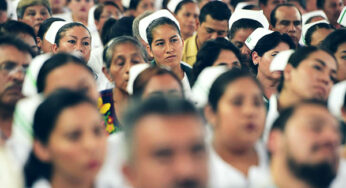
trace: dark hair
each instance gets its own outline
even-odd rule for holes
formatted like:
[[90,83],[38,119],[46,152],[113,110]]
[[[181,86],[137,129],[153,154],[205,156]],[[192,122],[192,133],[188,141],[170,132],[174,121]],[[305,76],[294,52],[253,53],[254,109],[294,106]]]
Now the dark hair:
[[316,0],[316,5],[318,9],[322,9],[323,11],[324,8],[325,0]]
[[[321,50],[329,54],[330,55],[335,59],[334,55],[330,52],[328,50],[319,48],[314,46],[305,46],[307,47],[302,47],[297,49],[290,57],[288,60],[287,64],[289,64],[296,68],[300,65],[300,63],[306,59],[313,53]],[[278,92],[280,93],[282,90],[284,86],[284,75],[282,75],[278,87]]]
[[298,3],[302,8],[306,9],[306,1],[304,0],[288,0],[287,2],[289,3],[294,2],[298,2]]
[[111,26],[109,34],[109,39],[115,38],[121,36],[132,36],[132,24],[134,20],[134,17],[130,16],[131,17],[123,17],[121,18]]
[[336,53],[336,52],[341,44],[346,43],[346,29],[340,29],[336,30],[331,33],[323,40],[321,44],[321,48],[326,49],[332,52],[333,54]]
[[65,21],[65,20],[61,18],[52,17],[50,18],[49,18],[43,21],[42,24],[41,24],[39,29],[37,35],[42,41],[43,39],[43,38],[45,34],[48,30],[50,26],[51,26],[53,22],[58,21]]
[[0,36],[0,47],[3,46],[12,46],[16,48],[18,50],[22,52],[30,54],[33,58],[35,55],[35,53],[30,46],[23,41],[19,38],[15,36],[6,34]]
[[130,10],[136,10],[138,6],[138,4],[139,4],[141,0],[130,0],[129,9]]
[[[38,107],[35,113],[33,123],[33,127],[34,139],[38,141],[44,145],[48,144],[51,135],[61,114],[65,109],[76,106],[83,103],[87,103],[97,108],[97,107],[94,101],[88,97],[87,97],[85,93],[64,89],[61,89],[54,92],[45,99]],[[44,162],[37,158],[37,157],[32,150],[24,167],[25,181],[26,187],[31,187],[35,181],[42,177],[49,180],[51,177],[53,168],[51,164]]]
[[22,34],[27,34],[31,36],[35,42],[36,43],[37,43],[36,39],[36,35],[34,29],[29,25],[23,22],[21,22],[13,20],[9,20],[3,24],[2,27],[3,32],[13,35],[19,36],[17,35]]
[[137,48],[145,62],[147,60],[146,53],[143,47],[138,40],[137,41],[134,37],[126,36],[121,36],[113,39],[106,45],[103,51],[103,61],[105,65],[106,69],[108,69],[109,70],[116,46],[127,43],[134,45]]
[[259,6],[260,4],[267,5],[268,0],[259,0]]
[[192,72],[194,80],[195,81],[198,77],[198,76],[205,68],[213,65],[215,61],[218,57],[222,50],[228,50],[232,52],[237,57],[239,61],[241,61],[241,57],[239,49],[231,43],[231,42],[224,38],[216,38],[218,39],[210,40],[206,41],[198,52],[196,57],[196,61],[193,66]]
[[305,35],[304,40],[306,44],[306,45],[310,46],[311,44],[312,37],[313,33],[322,28],[327,29],[334,30],[333,26],[327,23],[319,23],[317,24],[316,24],[311,27],[307,30]]
[[[183,92],[183,86],[179,78],[171,71],[167,69],[154,66],[155,67],[150,67],[146,69],[137,76],[133,84],[133,95],[134,97],[139,99],[143,97],[142,96],[145,90],[147,85],[149,82],[154,76],[169,75],[173,78],[178,82],[181,89]],[[184,91],[182,94],[183,94],[184,97]]]
[[182,8],[185,4],[192,3],[196,4],[196,1],[192,0],[181,0],[183,1],[179,2],[174,11],[174,14],[177,14]]
[[263,28],[263,25],[259,22],[255,20],[243,18],[238,20],[233,23],[228,34],[228,37],[232,40],[238,30],[243,29],[252,29],[254,30],[260,27]]
[[0,10],[5,11],[7,11],[8,6],[7,5],[7,1],[5,0],[0,0]]
[[250,61],[251,61],[250,65],[253,66],[255,72],[257,75],[258,65],[254,65],[253,61],[252,60],[252,54],[255,50],[260,57],[261,57],[268,51],[274,48],[280,44],[282,42],[286,43],[289,47],[291,49],[295,49],[296,46],[291,38],[291,37],[286,34],[281,34],[278,32],[274,32],[272,33],[267,35],[261,38],[257,43],[255,47],[252,51],[251,53],[251,57]]
[[91,34],[89,30],[86,26],[79,22],[70,22],[72,23],[68,23],[61,27],[58,31],[55,38],[55,43],[59,48],[59,43],[62,37],[63,38],[64,36],[66,31],[75,27],[82,27],[88,31],[90,37],[91,39]]
[[210,89],[208,97],[208,102],[214,112],[218,111],[217,110],[218,104],[219,101],[226,91],[228,85],[237,80],[244,77],[249,78],[255,82],[262,92],[263,94],[263,90],[261,85],[259,81],[249,72],[244,70],[236,69],[232,69],[222,74],[215,80]]
[[295,105],[288,107],[280,111],[279,117],[275,120],[272,126],[271,131],[274,130],[279,130],[283,132],[285,131],[286,125],[288,121],[294,114],[296,110],[303,106],[308,105],[315,105],[320,106],[327,109],[327,104],[326,102],[314,99],[309,99],[311,100],[304,100]]
[[299,13],[301,17],[301,14],[298,8],[293,4],[287,3],[283,3],[285,4],[280,4],[275,7],[270,14],[270,23],[274,28],[276,25],[277,20],[276,15],[277,8],[278,9],[281,7],[292,7],[296,8],[296,9]]
[[149,25],[146,30],[147,38],[149,46],[151,47],[153,40],[153,31],[156,27],[164,25],[170,25],[174,27],[177,31],[180,37],[181,35],[180,30],[178,25],[172,20],[166,17],[161,17],[157,19],[156,19],[152,22]]
[[101,31],[101,40],[104,46],[105,45],[112,39],[110,38],[111,30],[112,26],[116,24],[117,20],[113,18],[109,18],[104,24]]
[[119,12],[120,10],[120,9],[118,5],[111,1],[107,1],[103,3],[98,5],[97,6],[94,11],[94,19],[97,21],[99,21],[100,18],[102,13],[105,6],[112,6],[118,9]]
[[209,15],[214,19],[221,21],[226,20],[228,21],[229,20],[231,16],[231,12],[226,3],[225,3],[221,1],[213,1],[209,2],[205,5],[203,7],[200,12],[199,19],[199,23],[201,24],[206,21],[207,14],[208,15]]
[[49,74],[53,71],[67,64],[73,63],[74,64],[79,65],[84,68],[88,70],[93,77],[93,74],[91,70],[88,66],[87,66],[85,61],[73,55],[66,53],[59,53],[55,55],[54,55],[44,62],[44,63],[39,71],[37,78],[37,92],[39,93],[43,92],[46,86],[46,80]]

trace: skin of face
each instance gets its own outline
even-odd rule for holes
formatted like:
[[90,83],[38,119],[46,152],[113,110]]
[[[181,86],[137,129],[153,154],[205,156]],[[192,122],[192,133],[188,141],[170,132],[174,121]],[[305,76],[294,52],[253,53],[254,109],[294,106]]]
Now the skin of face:
[[224,65],[225,65],[230,69],[234,67],[242,68],[240,67],[242,66],[239,60],[236,56],[232,51],[223,49],[220,53],[215,61],[214,60],[213,66]]
[[140,15],[146,11],[148,10],[153,11],[155,10],[155,0],[141,0],[137,6],[135,14],[135,16],[139,16]]
[[118,20],[121,14],[119,10],[115,7],[111,5],[105,5],[101,14],[100,17],[99,21],[94,20],[98,31],[101,33],[102,28],[105,22],[110,18],[114,18]]
[[[223,147],[224,148],[230,148],[239,147],[240,149],[244,147],[252,147],[260,137],[263,131],[266,115],[266,111],[263,100],[263,95],[260,89],[252,79],[248,77],[244,77],[238,79],[227,86],[225,92],[219,100],[216,112],[211,111],[208,120],[213,126],[214,132],[214,137],[213,141],[214,145]],[[238,143],[236,147],[234,143]]]
[[53,51],[54,53],[63,52],[72,52],[76,51],[81,53],[81,54],[85,60],[85,61],[89,61],[91,49],[91,37],[88,31],[88,30],[83,27],[79,26],[77,26],[70,28],[64,32],[63,37],[60,39],[59,44],[59,48],[55,43],[53,46]]
[[43,21],[51,17],[51,16],[48,11],[48,10],[45,6],[41,5],[34,5],[26,8],[23,15],[23,18],[18,18],[18,22],[19,21],[23,22],[29,25],[33,28],[34,28],[36,34],[38,32],[39,28]]
[[82,18],[83,19],[87,19],[88,17],[88,13],[90,8],[94,5],[94,1],[90,0],[71,0],[68,6],[72,13],[73,18],[76,19],[76,18],[78,19]]
[[336,169],[338,162],[339,154],[338,150],[341,142],[341,136],[339,130],[339,125],[336,119],[329,113],[327,109],[317,105],[307,104],[298,108],[287,122],[284,133],[280,134],[280,139],[276,140],[277,146],[278,156],[286,158],[289,154],[297,163],[304,164],[309,164],[311,165],[323,162],[327,162]]
[[346,80],[346,43],[344,43],[340,45],[339,46],[335,54],[334,54],[336,58],[338,63],[337,80],[340,81]]
[[247,63],[250,59],[250,55],[251,51],[250,51],[245,44],[245,42],[248,37],[254,30],[250,28],[246,28],[248,29],[240,29],[235,32],[234,36],[231,40],[232,43],[237,47],[238,47],[242,55],[245,59],[245,60]]
[[40,49],[42,53],[49,53],[54,51],[52,51],[53,47],[53,44],[52,44],[45,39],[45,35],[44,35],[42,40],[38,37],[36,37],[37,43],[37,45]]
[[151,78],[149,82],[147,84],[144,90],[142,98],[148,98],[146,97],[162,94],[169,96],[174,96],[183,97],[183,90],[177,80],[172,77],[172,76],[168,74],[164,74],[162,75],[157,75]]
[[270,15],[272,11],[277,5],[287,3],[287,0],[268,0],[266,5],[260,4],[260,8],[262,9],[264,14],[269,21],[270,19]]
[[283,7],[278,8],[275,15],[277,21],[275,27],[274,26],[272,30],[280,32],[281,34],[285,33],[289,35],[292,39],[296,45],[297,45],[301,36],[302,26],[301,20],[301,16],[297,8],[293,7],[281,6]]
[[333,25],[337,24],[337,20],[344,6],[343,0],[326,0],[323,7],[323,10],[326,14],[330,23]]
[[[24,79],[25,73],[21,71],[16,71],[13,73],[9,73],[2,69],[0,69],[0,103],[4,105],[13,106],[13,108],[17,101],[23,97],[22,93],[21,93],[23,81]],[[32,58],[30,54],[25,52],[19,51],[16,47],[7,45],[2,45],[4,46],[0,46],[0,66],[3,67],[4,63],[13,62],[19,66],[28,67],[30,62]]]
[[285,68],[284,73],[284,79],[285,77],[284,85],[284,89],[287,82],[287,88],[292,94],[301,99],[316,99],[325,100],[328,98],[331,88],[334,84],[333,80],[336,80],[337,64],[333,57],[327,53],[321,50],[315,52],[310,54],[307,58],[300,63],[298,67],[294,68],[290,64]]
[[318,46],[328,35],[334,31],[335,30],[331,29],[320,28],[311,35],[311,45],[314,46]]
[[288,50],[289,48],[288,44],[281,42],[280,41],[279,45],[274,48],[273,49],[266,52],[261,56],[263,57],[258,56],[256,51],[253,54],[253,62],[256,64],[258,64],[258,75],[261,74],[267,78],[270,79],[276,80],[280,78],[281,76],[281,74],[277,72],[270,72],[269,68],[272,61],[275,56],[281,51]]
[[129,78],[129,71],[132,66],[138,64],[145,63],[144,59],[143,58],[139,49],[131,43],[123,43],[115,47],[109,70],[106,74],[109,80],[115,83],[116,87],[121,90],[127,92],[126,88]]
[[207,158],[204,140],[204,132],[201,120],[197,117],[193,115],[172,115],[168,116],[154,114],[146,116],[139,120],[134,132],[133,160],[124,167],[126,176],[134,187],[139,188],[168,188],[181,187],[188,182],[194,182],[195,187],[206,187],[208,173],[207,170]]
[[198,22],[197,33],[197,47],[201,47],[205,41],[212,39],[215,39],[221,37],[226,37],[228,32],[228,20],[218,20],[214,19],[209,15],[207,15],[205,21],[202,23]]
[[46,161],[52,164],[54,170],[53,175],[53,183],[56,176],[62,179],[71,181],[71,180],[75,181],[74,183],[88,182],[92,183],[101,167],[105,158],[106,150],[106,141],[107,139],[102,120],[97,108],[87,103],[82,103],[75,106],[64,109],[59,115],[52,132],[46,145],[36,143],[34,147],[40,147],[43,154],[45,155],[39,154],[38,156],[41,160]]
[[[66,5],[66,0],[50,0],[50,3],[53,13],[53,14],[58,13],[63,13],[61,12],[60,11],[63,11],[63,9]],[[60,12],[54,12],[55,11],[59,11]]]
[[176,15],[177,20],[179,21],[182,35],[186,37],[183,39],[187,39],[189,37],[191,37],[196,30],[197,28],[197,22],[200,11],[196,3],[188,3],[183,5]]
[[44,92],[43,90],[44,95],[48,95],[52,92],[59,88],[66,88],[76,90],[85,90],[90,98],[94,99],[96,102],[99,95],[97,91],[97,87],[93,77],[91,73],[87,71],[84,67],[80,66],[81,65],[74,64],[71,62],[54,70],[48,74],[46,78],[45,87]]
[[184,43],[180,36],[178,32],[175,27],[167,24],[166,25],[162,25],[157,27],[152,31],[153,39],[151,46],[152,47],[147,46],[147,50],[151,56],[153,56],[157,64],[167,66],[172,68],[173,69],[175,67],[180,66],[180,62],[182,58],[183,49]]
[[39,51],[38,47],[35,40],[31,35],[23,33],[22,33],[17,36],[20,38],[32,48],[34,52],[38,53]]

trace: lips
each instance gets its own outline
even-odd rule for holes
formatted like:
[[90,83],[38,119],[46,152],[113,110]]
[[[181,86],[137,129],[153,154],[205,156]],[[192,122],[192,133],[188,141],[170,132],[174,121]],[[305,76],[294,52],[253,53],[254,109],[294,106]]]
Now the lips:
[[174,55],[170,55],[172,56],[168,56],[164,59],[170,60],[174,59],[178,56]]
[[90,169],[91,170],[99,168],[101,165],[101,163],[99,161],[95,160],[90,160],[87,165],[87,169]]
[[82,12],[86,12],[86,8],[81,8],[80,11]]
[[257,126],[253,123],[249,123],[245,125],[245,129],[250,132],[256,131],[257,130]]

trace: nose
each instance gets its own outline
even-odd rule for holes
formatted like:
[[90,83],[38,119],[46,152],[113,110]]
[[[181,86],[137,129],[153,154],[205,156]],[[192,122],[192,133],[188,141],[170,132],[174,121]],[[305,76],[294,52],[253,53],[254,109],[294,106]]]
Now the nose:
[[23,67],[18,66],[17,68],[16,66],[16,69],[12,71],[9,75],[15,80],[20,81],[18,82],[23,82],[25,74],[25,72],[23,68]]
[[37,13],[35,18],[37,19],[35,20],[43,20],[43,17],[41,13]]
[[245,104],[244,105],[242,109],[243,112],[245,116],[249,118],[253,118],[254,117],[256,113],[256,109],[254,105],[250,102],[249,102]]
[[294,24],[292,22],[289,27],[289,32],[293,33],[296,32],[296,28]]
[[169,53],[173,52],[174,51],[173,44],[169,43],[167,43],[166,50],[167,48],[166,52]]
[[174,169],[175,175],[177,178],[182,179],[190,178],[194,176],[196,172],[196,168],[195,164],[196,160],[195,160],[189,155],[185,155],[177,157],[176,161],[174,165]]

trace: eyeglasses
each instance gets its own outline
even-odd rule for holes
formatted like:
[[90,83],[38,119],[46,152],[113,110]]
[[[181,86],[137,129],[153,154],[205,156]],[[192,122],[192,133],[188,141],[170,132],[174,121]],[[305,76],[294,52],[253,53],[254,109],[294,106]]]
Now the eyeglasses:
[[21,66],[14,62],[8,61],[9,62],[5,62],[1,64],[0,65],[0,70],[4,71],[6,74],[11,75],[12,75],[20,71],[24,74],[25,74],[28,68],[28,65],[23,65]]

